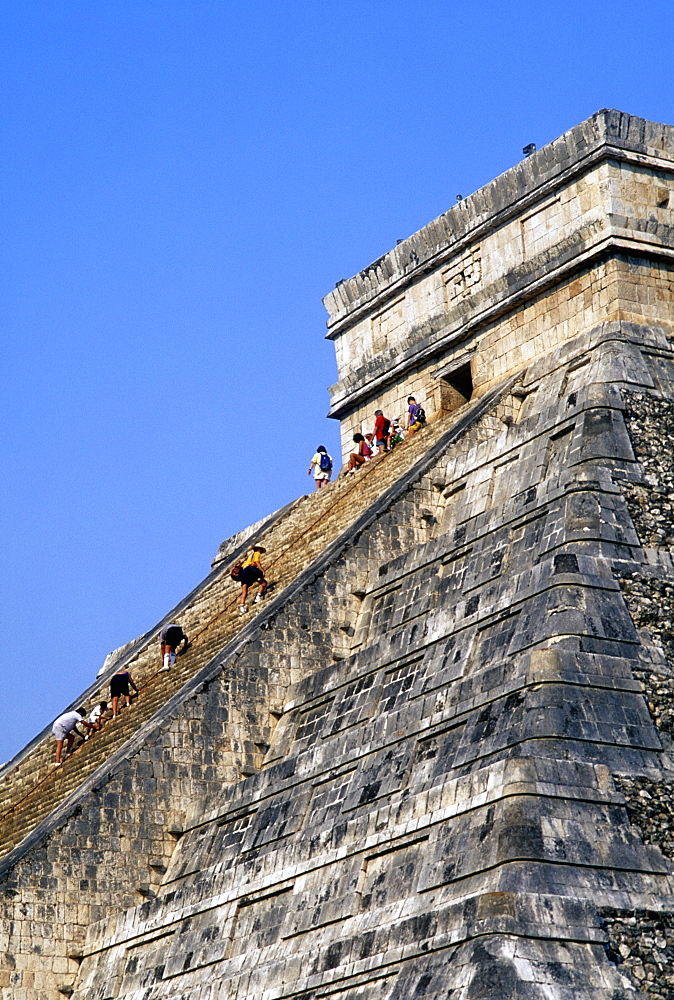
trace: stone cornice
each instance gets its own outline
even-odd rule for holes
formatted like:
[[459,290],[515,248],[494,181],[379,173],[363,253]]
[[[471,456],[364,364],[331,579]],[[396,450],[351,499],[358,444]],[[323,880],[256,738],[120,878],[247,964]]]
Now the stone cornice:
[[331,339],[416,281],[492,231],[603,161],[614,160],[674,173],[674,127],[655,124],[617,111],[603,110],[570,130],[446,212],[353,277],[341,283],[323,299],[329,314],[327,338]]
[[408,371],[427,363],[451,347],[468,339],[487,324],[505,315],[550,287],[568,279],[574,274],[611,255],[625,253],[674,261],[674,239],[671,246],[655,241],[654,234],[640,230],[614,227],[603,231],[599,240],[578,253],[578,242],[571,257],[560,256],[555,266],[547,260],[523,280],[499,291],[493,286],[486,290],[474,308],[462,303],[463,317],[450,317],[444,328],[421,340],[401,352],[396,360],[373,358],[361,380],[352,379],[353,389],[344,383],[337,383],[331,388],[332,402],[328,417],[340,419],[364,401],[378,395],[387,386],[401,378]]

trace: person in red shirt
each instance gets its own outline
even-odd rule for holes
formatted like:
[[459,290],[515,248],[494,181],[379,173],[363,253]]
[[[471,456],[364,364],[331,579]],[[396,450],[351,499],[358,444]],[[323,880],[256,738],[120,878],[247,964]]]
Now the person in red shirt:
[[374,438],[376,443],[378,453],[385,453],[388,449],[388,440],[390,429],[390,421],[384,417],[382,410],[378,409],[375,413]]

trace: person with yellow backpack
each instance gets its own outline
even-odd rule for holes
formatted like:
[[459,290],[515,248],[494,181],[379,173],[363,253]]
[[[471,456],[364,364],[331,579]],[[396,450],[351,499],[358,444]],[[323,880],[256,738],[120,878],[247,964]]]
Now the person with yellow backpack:
[[245,558],[242,564],[235,566],[231,574],[232,578],[241,584],[242,589],[239,610],[240,615],[247,611],[246,603],[249,587],[255,583],[259,583],[259,589],[254,599],[254,603],[260,603],[268,585],[261,562],[261,555],[266,553],[266,549],[260,545],[254,545]]

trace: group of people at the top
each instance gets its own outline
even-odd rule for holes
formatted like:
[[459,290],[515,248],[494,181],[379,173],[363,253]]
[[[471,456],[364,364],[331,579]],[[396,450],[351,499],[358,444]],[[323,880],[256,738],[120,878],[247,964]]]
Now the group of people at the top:
[[[389,451],[406,437],[411,436],[427,423],[424,408],[411,395],[408,399],[407,427],[403,428],[400,418],[387,419],[381,409],[376,409],[373,431],[365,434],[357,433],[353,436],[353,442],[357,447],[351,454],[342,471],[344,475],[353,473],[375,454],[382,454]],[[316,490],[328,484],[332,476],[333,462],[325,447],[321,445],[317,449],[310,463],[308,474],[313,475]]]

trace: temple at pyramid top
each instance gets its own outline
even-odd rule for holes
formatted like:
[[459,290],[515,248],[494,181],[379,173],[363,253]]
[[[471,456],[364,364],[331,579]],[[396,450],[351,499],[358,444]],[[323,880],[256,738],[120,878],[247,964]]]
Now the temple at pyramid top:
[[[206,579],[142,636],[116,652],[72,707],[105,699],[114,672],[132,671],[139,697],[56,768],[49,726],[0,771],[0,994],[4,1000],[439,1000],[671,1000],[674,971],[674,128],[602,110],[463,201],[326,296],[328,328],[339,358],[330,414],[341,421],[344,459],[353,449],[352,436],[372,429],[374,409],[403,418],[410,394],[424,407],[429,422],[402,442],[221,543]],[[241,589],[229,571],[254,544],[262,548],[269,590],[240,614]],[[188,652],[163,671],[159,635],[169,622],[179,622],[192,640]]]
[[645,300],[639,303],[606,281],[600,292],[589,276],[598,268],[600,272],[612,250],[670,260],[672,251],[670,239],[674,129],[613,110],[602,110],[533,154],[455,206],[350,279],[342,281],[323,299],[329,315],[327,336],[335,342],[339,380],[331,389],[331,415],[340,419],[345,451],[362,422],[369,423],[375,404],[391,415],[404,413],[408,394],[423,399],[428,415],[453,409],[582,331],[607,319],[631,317],[671,323],[669,308]]

